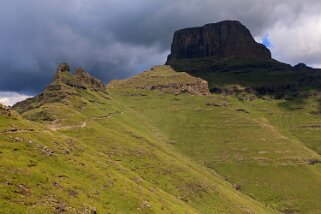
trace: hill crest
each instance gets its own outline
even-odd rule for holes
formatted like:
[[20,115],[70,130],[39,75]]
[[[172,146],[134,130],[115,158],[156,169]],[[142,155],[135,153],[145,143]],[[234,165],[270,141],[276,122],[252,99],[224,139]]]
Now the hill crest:
[[107,87],[110,88],[122,88],[140,90],[149,90],[178,95],[179,94],[185,93],[193,95],[198,95],[205,96],[210,94],[207,81],[203,80],[204,79],[194,77],[184,72],[177,72],[169,66],[154,66],[149,70],[141,73],[131,78],[124,80],[111,81]]

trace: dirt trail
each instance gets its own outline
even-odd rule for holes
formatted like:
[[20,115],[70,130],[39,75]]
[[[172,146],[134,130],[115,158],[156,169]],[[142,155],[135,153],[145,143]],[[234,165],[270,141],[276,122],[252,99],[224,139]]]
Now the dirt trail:
[[56,125],[50,125],[48,128],[53,131],[66,130],[72,129],[83,128],[87,126],[87,122],[85,121],[83,122],[79,125],[70,125],[66,126]]
[[90,120],[96,120],[109,119],[113,116],[117,114],[122,114],[125,112],[114,112],[112,113],[108,113],[107,115],[96,117],[94,117],[87,119],[88,120],[83,122],[79,125],[75,125],[63,126],[55,124],[56,125],[51,125],[50,124],[49,129],[54,131],[65,130],[81,128],[83,128],[87,126],[87,121]]
[[[89,120],[96,120],[109,119],[113,116],[117,114],[122,114],[125,112],[114,112],[112,113],[108,113],[107,115],[96,117],[94,117],[87,119],[87,121],[83,121],[81,124],[75,125],[65,125],[67,126],[57,124],[53,124],[48,126],[48,129],[52,131],[68,130],[73,129],[84,128],[87,126],[87,122]],[[13,128],[9,129],[0,131],[0,134],[4,134],[21,133],[40,132],[43,132],[47,130],[42,130],[26,129]],[[59,121],[61,120],[56,120],[56,122]]]

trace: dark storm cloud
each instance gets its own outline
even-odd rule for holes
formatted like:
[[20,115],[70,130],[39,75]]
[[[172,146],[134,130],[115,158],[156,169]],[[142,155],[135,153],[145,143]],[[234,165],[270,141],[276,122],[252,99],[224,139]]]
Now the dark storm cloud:
[[293,0],[223,0],[134,0],[21,0],[2,0],[0,4],[0,91],[17,91],[25,93],[37,93],[51,81],[57,64],[63,62],[68,62],[74,67],[82,66],[97,77],[106,82],[111,79],[125,78],[156,64],[163,64],[169,51],[172,35],[175,30],[186,27],[197,26],[226,19],[238,19],[250,28],[253,35],[259,40],[268,35],[271,42],[272,51],[274,56],[287,62],[305,61],[311,64],[321,64],[319,57],[321,50],[320,14],[321,2],[316,0],[305,1]]

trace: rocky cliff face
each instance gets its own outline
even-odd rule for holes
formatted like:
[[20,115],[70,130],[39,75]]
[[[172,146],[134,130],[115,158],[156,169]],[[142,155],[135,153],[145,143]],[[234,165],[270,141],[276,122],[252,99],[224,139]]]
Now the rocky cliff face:
[[256,58],[263,59],[271,59],[271,53],[265,46],[256,42],[247,28],[238,21],[225,21],[212,24],[208,24],[202,27],[189,28],[180,30],[175,32],[171,48],[171,53],[168,57],[167,64],[170,64],[170,61],[174,59],[180,59],[201,58],[206,57],[227,58],[250,59]]

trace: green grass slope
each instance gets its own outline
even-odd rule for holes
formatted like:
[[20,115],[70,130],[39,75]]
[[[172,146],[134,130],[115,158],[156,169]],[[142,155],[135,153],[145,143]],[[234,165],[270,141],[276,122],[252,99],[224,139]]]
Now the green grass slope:
[[[210,169],[194,161],[182,154],[170,143],[166,132],[159,127],[153,125],[150,120],[127,103],[126,99],[132,100],[144,97],[140,95],[126,94],[119,97],[115,97],[104,92],[74,87],[61,83],[54,82],[54,91],[51,87],[41,95],[17,105],[15,109],[22,113],[23,118],[13,111],[4,110],[0,115],[0,213],[275,213],[274,210],[236,190],[231,183]],[[72,82],[73,77],[67,75]]]
[[[153,124],[163,134],[164,140],[182,154],[186,155],[199,164],[214,170],[228,181],[238,190],[252,198],[262,202],[266,205],[285,213],[321,213],[321,191],[320,138],[321,140],[319,105],[318,98],[287,100],[283,99],[275,100],[263,97],[262,98],[244,99],[240,96],[228,95],[195,96],[187,94],[174,95],[160,91],[153,91],[139,88],[146,78],[146,73],[125,81],[132,83],[126,87],[120,87],[120,83],[115,84],[112,82],[108,87],[113,98],[143,117],[149,124]],[[155,75],[163,76],[169,67],[164,66],[153,72],[147,73],[157,79]],[[246,96],[253,95],[246,92]],[[130,94],[138,96],[128,96]]]

